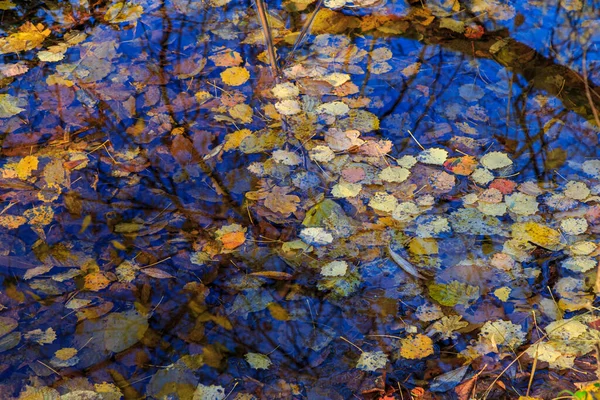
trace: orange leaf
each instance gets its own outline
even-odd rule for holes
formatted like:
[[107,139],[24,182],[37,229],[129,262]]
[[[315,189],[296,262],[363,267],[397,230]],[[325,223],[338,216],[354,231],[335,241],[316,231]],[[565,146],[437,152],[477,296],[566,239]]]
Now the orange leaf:
[[478,163],[476,158],[472,156],[462,156],[464,157],[449,158],[443,165],[446,170],[455,174],[458,175],[468,176],[474,171]]
[[86,275],[84,279],[84,289],[92,291],[99,291],[107,287],[111,282],[102,272],[97,272]]
[[223,248],[229,250],[234,249],[242,245],[245,241],[245,233],[241,231],[237,232],[232,232],[224,234],[221,238],[221,242],[223,243]]

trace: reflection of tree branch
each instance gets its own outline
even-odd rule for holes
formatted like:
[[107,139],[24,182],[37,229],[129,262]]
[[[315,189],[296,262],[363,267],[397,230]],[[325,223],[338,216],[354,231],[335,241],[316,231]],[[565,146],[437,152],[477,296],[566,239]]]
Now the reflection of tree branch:
[[589,86],[586,92],[586,77],[583,77],[577,72],[546,57],[532,48],[509,37],[507,29],[491,32],[486,32],[480,39],[468,39],[463,35],[441,27],[439,21],[434,21],[428,25],[423,25],[412,16],[381,17],[388,25],[392,24],[395,28],[393,34],[389,28],[384,32],[379,29],[381,25],[373,25],[374,14],[360,18],[364,27],[369,20],[369,29],[362,32],[379,37],[397,36],[420,40],[425,44],[438,45],[475,58],[483,58],[490,59],[524,77],[533,88],[547,93],[561,100],[566,108],[577,113],[587,119],[594,114],[594,109],[600,109],[600,99],[587,98],[585,94],[597,92],[598,86]]

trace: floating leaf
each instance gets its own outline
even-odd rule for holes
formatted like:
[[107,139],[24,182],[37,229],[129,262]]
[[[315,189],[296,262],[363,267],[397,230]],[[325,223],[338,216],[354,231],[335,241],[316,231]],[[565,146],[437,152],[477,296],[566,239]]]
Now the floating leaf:
[[452,307],[458,304],[467,306],[471,302],[479,298],[480,294],[479,287],[470,285],[454,280],[446,284],[438,284],[434,283],[429,285],[429,290],[430,296],[440,304],[446,306]]
[[446,150],[439,148],[434,148],[430,149],[423,150],[417,157],[417,161],[427,164],[439,165],[443,165],[447,159],[448,153]]
[[333,261],[326,264],[321,268],[321,275],[330,277],[331,276],[342,276],[346,274],[348,267],[348,263],[345,261]]
[[223,387],[215,385],[204,385],[200,383],[197,386],[193,394],[192,400],[221,400],[225,399],[226,395],[225,390]]
[[270,358],[266,355],[259,353],[255,353],[249,352],[244,356],[246,360],[252,368],[257,369],[269,369],[272,364]]
[[506,154],[501,152],[490,152],[481,157],[480,162],[483,166],[490,170],[498,169],[507,167],[513,164],[512,160],[510,160]]
[[231,67],[222,72],[221,72],[220,76],[224,83],[230,86],[239,86],[243,84],[249,80],[250,74],[246,68],[242,67]]
[[104,17],[105,20],[111,23],[134,22],[142,16],[144,10],[142,6],[133,3],[127,2],[119,2],[109,7]]
[[355,367],[362,370],[371,372],[383,368],[387,365],[388,361],[387,355],[381,351],[374,352],[362,352]]
[[400,348],[399,355],[404,358],[409,359],[419,359],[427,357],[434,354],[433,342],[431,338],[425,335],[421,334],[416,335],[405,338],[400,341]]
[[20,113],[25,110],[19,107],[17,98],[7,94],[0,94],[0,118],[9,118]]
[[586,232],[588,228],[588,224],[585,218],[566,218],[561,220],[560,227],[563,232],[569,235],[580,235]]
[[147,319],[136,311],[132,310],[126,312],[112,313],[103,318],[104,338],[104,346],[106,350],[118,353],[136,344],[144,335],[149,326]]
[[140,271],[141,272],[151,277],[159,279],[163,279],[174,278],[172,275],[160,269],[151,267],[149,268],[141,268]]

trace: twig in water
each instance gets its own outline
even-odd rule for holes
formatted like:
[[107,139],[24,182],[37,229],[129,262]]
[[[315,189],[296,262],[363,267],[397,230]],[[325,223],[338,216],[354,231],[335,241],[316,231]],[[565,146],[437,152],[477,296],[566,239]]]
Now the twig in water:
[[274,78],[278,80],[279,74],[279,69],[276,60],[275,48],[268,19],[268,15],[267,8],[266,4],[264,0],[254,0],[256,5],[261,25],[265,39],[270,65]]

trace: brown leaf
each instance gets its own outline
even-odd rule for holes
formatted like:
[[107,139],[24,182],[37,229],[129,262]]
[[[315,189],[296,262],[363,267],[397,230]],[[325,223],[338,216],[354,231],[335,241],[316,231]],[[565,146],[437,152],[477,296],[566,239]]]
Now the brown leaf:
[[254,276],[264,277],[277,280],[290,280],[294,277],[291,274],[283,272],[277,271],[262,271],[258,272],[255,272],[248,274]]
[[298,203],[300,202],[300,198],[295,195],[287,195],[293,188],[285,187],[275,186],[272,190],[266,197],[263,204],[273,212],[278,212],[286,216],[291,213],[296,211]]
[[157,268],[149,267],[151,268],[146,268],[139,270],[143,273],[151,277],[159,279],[163,279],[174,278],[172,275],[164,271]]

